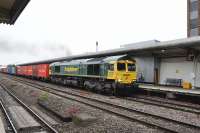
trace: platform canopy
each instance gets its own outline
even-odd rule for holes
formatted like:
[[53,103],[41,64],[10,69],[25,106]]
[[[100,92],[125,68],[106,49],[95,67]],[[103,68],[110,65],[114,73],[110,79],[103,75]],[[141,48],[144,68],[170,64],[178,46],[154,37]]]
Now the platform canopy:
[[192,37],[190,38],[181,39],[175,40],[162,42],[156,41],[150,41],[150,43],[144,43],[146,44],[139,43],[129,44],[124,47],[119,48],[115,49],[108,50],[96,52],[93,52],[85,54],[76,55],[65,57],[39,61],[35,62],[26,63],[17,65],[28,65],[46,63],[51,63],[55,62],[64,61],[75,59],[98,58],[96,57],[112,56],[126,54],[134,57],[139,56],[152,56],[161,58],[176,57],[188,57],[188,55],[193,55],[196,53],[200,54],[200,37]]
[[14,24],[17,19],[26,6],[30,0],[0,0],[0,23],[13,24]]

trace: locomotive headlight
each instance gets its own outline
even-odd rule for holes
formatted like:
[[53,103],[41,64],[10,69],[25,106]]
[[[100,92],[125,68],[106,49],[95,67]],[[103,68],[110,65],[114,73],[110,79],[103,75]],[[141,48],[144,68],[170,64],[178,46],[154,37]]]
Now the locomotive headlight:
[[121,82],[123,80],[119,79],[118,78],[118,82]]

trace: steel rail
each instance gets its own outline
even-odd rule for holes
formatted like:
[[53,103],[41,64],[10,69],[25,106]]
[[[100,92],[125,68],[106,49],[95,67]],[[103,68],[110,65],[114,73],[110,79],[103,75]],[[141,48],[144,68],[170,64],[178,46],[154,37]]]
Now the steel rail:
[[145,97],[137,96],[134,98],[137,98],[147,100],[158,102],[164,103],[167,104],[171,104],[177,106],[189,108],[193,109],[200,110],[200,104],[199,107],[188,105],[184,104],[180,104],[172,102],[166,101],[162,101],[157,99]]
[[[168,108],[181,111],[187,112],[191,113],[200,114],[200,110],[195,109],[186,107],[182,107],[179,105],[175,105],[175,106],[171,105],[168,104],[170,103],[161,102],[160,100],[160,102],[155,100],[154,102],[154,100],[144,101],[140,99],[144,99],[142,98],[137,98],[129,97],[124,99],[128,100],[138,102],[146,104],[153,105],[161,107]],[[177,106],[180,106],[178,107],[174,107]],[[146,100],[145,98],[144,100]]]
[[[160,101],[156,100],[148,98],[149,99],[144,98],[140,98],[138,99],[150,100],[158,103],[154,103],[146,101],[142,101],[137,99],[133,99],[132,97],[129,97],[124,99],[129,100],[143,103],[148,104],[159,106],[167,108],[174,109],[187,112],[191,113],[200,114],[200,107],[196,107],[188,105],[180,104],[172,103],[174,102]],[[52,89],[56,90],[54,88],[47,86],[47,87],[43,85],[36,83],[38,86]],[[168,105],[159,104],[159,102],[166,104],[170,104],[181,107],[182,108],[175,107]],[[66,93],[70,93],[59,89],[58,89],[60,91]],[[34,83],[30,81],[27,81],[27,78],[26,80],[25,78],[26,82],[30,83]],[[16,80],[20,80],[22,79],[18,79]],[[33,82],[35,83],[35,81]],[[78,94],[77,96],[79,96]],[[184,107],[186,108],[183,108]],[[189,109],[186,109],[187,108]]]
[[[192,105],[177,104],[172,102],[162,101],[157,100],[149,98],[140,98],[139,96],[139,99],[141,99],[153,101],[158,103],[154,103],[147,101],[143,101],[136,99],[131,98],[133,97],[129,97],[124,99],[129,100],[143,103],[148,104],[154,105],[167,108],[178,110],[186,112],[198,114],[199,116],[200,112],[200,107],[190,106]],[[177,106],[181,107],[180,108],[171,106],[172,105],[163,105],[165,104],[171,104]],[[30,83],[34,83],[33,82],[29,81],[27,81],[27,79],[24,78],[24,80],[26,80],[26,82]],[[38,86],[44,87],[44,85],[43,85],[36,83]],[[63,93],[68,93],[68,92],[60,90],[59,91],[65,92]],[[164,104],[159,104],[159,102],[161,102]],[[50,87],[48,88],[55,89]],[[16,80],[20,80],[22,79],[18,79]],[[47,88],[49,87],[47,87],[45,86]],[[137,96],[136,98],[138,98]]]
[[[149,104],[162,107],[173,109],[182,111],[192,113],[199,115],[200,113],[200,107],[190,106],[192,105],[177,104],[172,102],[162,101],[157,100],[149,98],[148,99],[144,98],[140,98],[136,97],[137,99],[134,99],[131,97],[129,97],[124,99],[134,101],[142,103]],[[157,103],[153,103],[148,101],[145,101],[137,100],[140,99],[148,100],[156,102]],[[39,86],[44,87],[44,85],[39,84],[35,83]],[[171,106],[171,105],[178,106],[181,108]],[[163,105],[165,104],[172,104],[170,105]],[[66,91],[62,91],[64,92],[66,93]],[[164,104],[159,104],[162,103]],[[27,80],[26,78],[25,80]],[[27,82],[29,82],[28,80]],[[32,83],[31,81],[30,83]],[[51,88],[50,86],[49,88]],[[63,90],[59,90],[61,91]]]
[[53,133],[57,133],[59,132],[55,129],[42,118],[29,107],[16,96],[10,91],[8,90],[6,86],[5,86],[1,83],[0,82],[0,86],[10,95],[17,101],[18,101],[18,103],[22,105],[26,110],[32,114],[41,122],[47,127],[48,127],[49,130]]
[[[169,104],[173,105],[187,108],[196,110],[200,110],[200,104],[199,107],[188,105],[175,103],[167,101],[162,101],[155,99],[144,97],[139,97],[141,96],[137,97],[139,96],[133,98],[145,99],[143,100],[148,100],[156,102],[161,102],[165,104]],[[31,79],[27,79],[23,77],[21,77],[25,80],[27,81],[25,82],[34,83],[26,80],[30,80]],[[14,75],[16,80],[21,80],[23,79],[18,79],[20,78]],[[190,113],[195,113],[199,114],[200,112],[200,111],[195,111]],[[37,83],[35,83],[39,86],[43,87],[45,86]],[[130,99],[128,98],[126,99],[131,100],[131,97]],[[177,110],[179,110],[178,107]],[[5,75],[8,76],[10,75]],[[151,104],[150,102],[149,104]],[[190,112],[189,110],[188,112]],[[172,108],[173,110],[173,107]]]
[[6,118],[8,121],[14,133],[18,133],[9,115],[8,114],[6,109],[4,105],[3,104],[2,100],[0,100],[0,104],[3,111],[6,117]]
[[[97,99],[90,98],[85,96],[83,96],[62,90],[53,88],[48,86],[43,85],[22,80],[19,80],[17,81],[27,85],[37,88],[43,91],[49,92],[53,94],[57,95],[61,97],[70,99],[87,105],[95,107],[100,109],[102,108],[97,107],[96,105],[92,105],[88,103],[81,100],[73,99],[75,98],[70,98],[66,96],[57,93],[60,92],[70,95],[78,97],[92,101],[99,102],[99,103],[111,106],[114,106],[116,108],[120,108],[128,111],[135,112],[145,115],[152,116],[152,117],[161,119],[172,122],[176,123],[193,128],[200,130],[200,126],[194,125],[187,123],[176,120],[161,116],[153,114],[148,113],[143,111],[131,108],[126,107],[124,106],[111,103],[107,102]],[[138,121],[148,124],[152,126],[155,126],[161,129],[170,131],[171,132],[176,132],[172,129],[166,129],[166,128],[155,124],[149,123],[145,121],[137,120]],[[104,110],[112,113],[117,114],[115,111],[103,109]],[[46,90],[48,88],[51,90]],[[118,114],[120,116],[122,115],[120,114]],[[122,116],[122,117],[126,117],[124,116]],[[51,92],[54,91],[56,92]]]

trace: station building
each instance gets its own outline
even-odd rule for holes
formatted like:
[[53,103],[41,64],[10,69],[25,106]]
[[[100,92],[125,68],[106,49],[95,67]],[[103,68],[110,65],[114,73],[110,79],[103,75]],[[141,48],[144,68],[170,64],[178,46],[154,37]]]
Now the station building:
[[[200,88],[200,55],[198,50],[199,50],[200,45],[197,44],[198,48],[198,49],[190,47],[190,48],[185,47],[185,49],[180,48],[182,44],[181,43],[179,47],[178,45],[180,40],[168,41],[173,44],[174,42],[177,46],[173,49],[169,49],[171,48],[166,45],[161,45],[167,43],[165,42],[160,42],[156,40],[154,42],[150,41],[149,44],[144,45],[140,43],[136,44],[131,44],[123,46],[126,48],[133,48],[138,46],[136,45],[141,45],[142,48],[145,48],[146,46],[151,47],[151,46],[155,47],[155,48],[154,52],[150,52],[142,55],[133,55],[133,58],[135,58],[137,62],[137,66],[138,80],[145,83],[151,83],[160,85],[164,85],[181,86],[185,82],[191,83],[194,89],[195,88]],[[183,39],[182,42],[187,44],[187,41],[195,39],[196,38],[189,38],[187,39]],[[157,50],[156,46],[162,46],[160,47],[164,49]],[[193,45],[192,43],[191,46]]]
[[198,0],[187,0],[187,4],[188,8],[187,7],[188,11],[187,13],[188,19],[187,17],[188,21],[188,30],[187,34],[188,32],[188,37],[196,36],[200,35],[200,1]]
[[200,88],[200,37],[192,37],[190,38],[180,39],[176,40],[161,42],[155,40],[146,42],[138,43],[123,45],[120,48],[97,52],[84,54],[65,57],[46,60],[35,62],[20,64],[18,65],[26,65],[46,63],[50,63],[69,60],[73,59],[94,58],[105,56],[109,56],[126,54],[130,56],[137,61],[137,65],[138,81],[146,83],[151,83],[157,85],[166,85],[181,86],[185,82],[191,83],[193,88]]

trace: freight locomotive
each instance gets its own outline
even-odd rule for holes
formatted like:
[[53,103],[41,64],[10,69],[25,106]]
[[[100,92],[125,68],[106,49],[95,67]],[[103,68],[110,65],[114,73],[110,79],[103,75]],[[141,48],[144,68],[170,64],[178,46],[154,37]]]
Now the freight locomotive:
[[125,94],[130,92],[137,88],[136,79],[137,76],[136,71],[136,61],[132,59],[126,55],[122,55],[118,56],[113,56],[96,58],[84,59],[78,59],[60,62],[56,62],[49,64],[43,64],[23,66],[17,66],[11,65],[7,67],[7,73],[22,76],[44,80],[48,80],[56,83],[60,83],[64,85],[77,86],[85,88],[89,90],[100,92],[107,92],[115,95],[118,94]]

